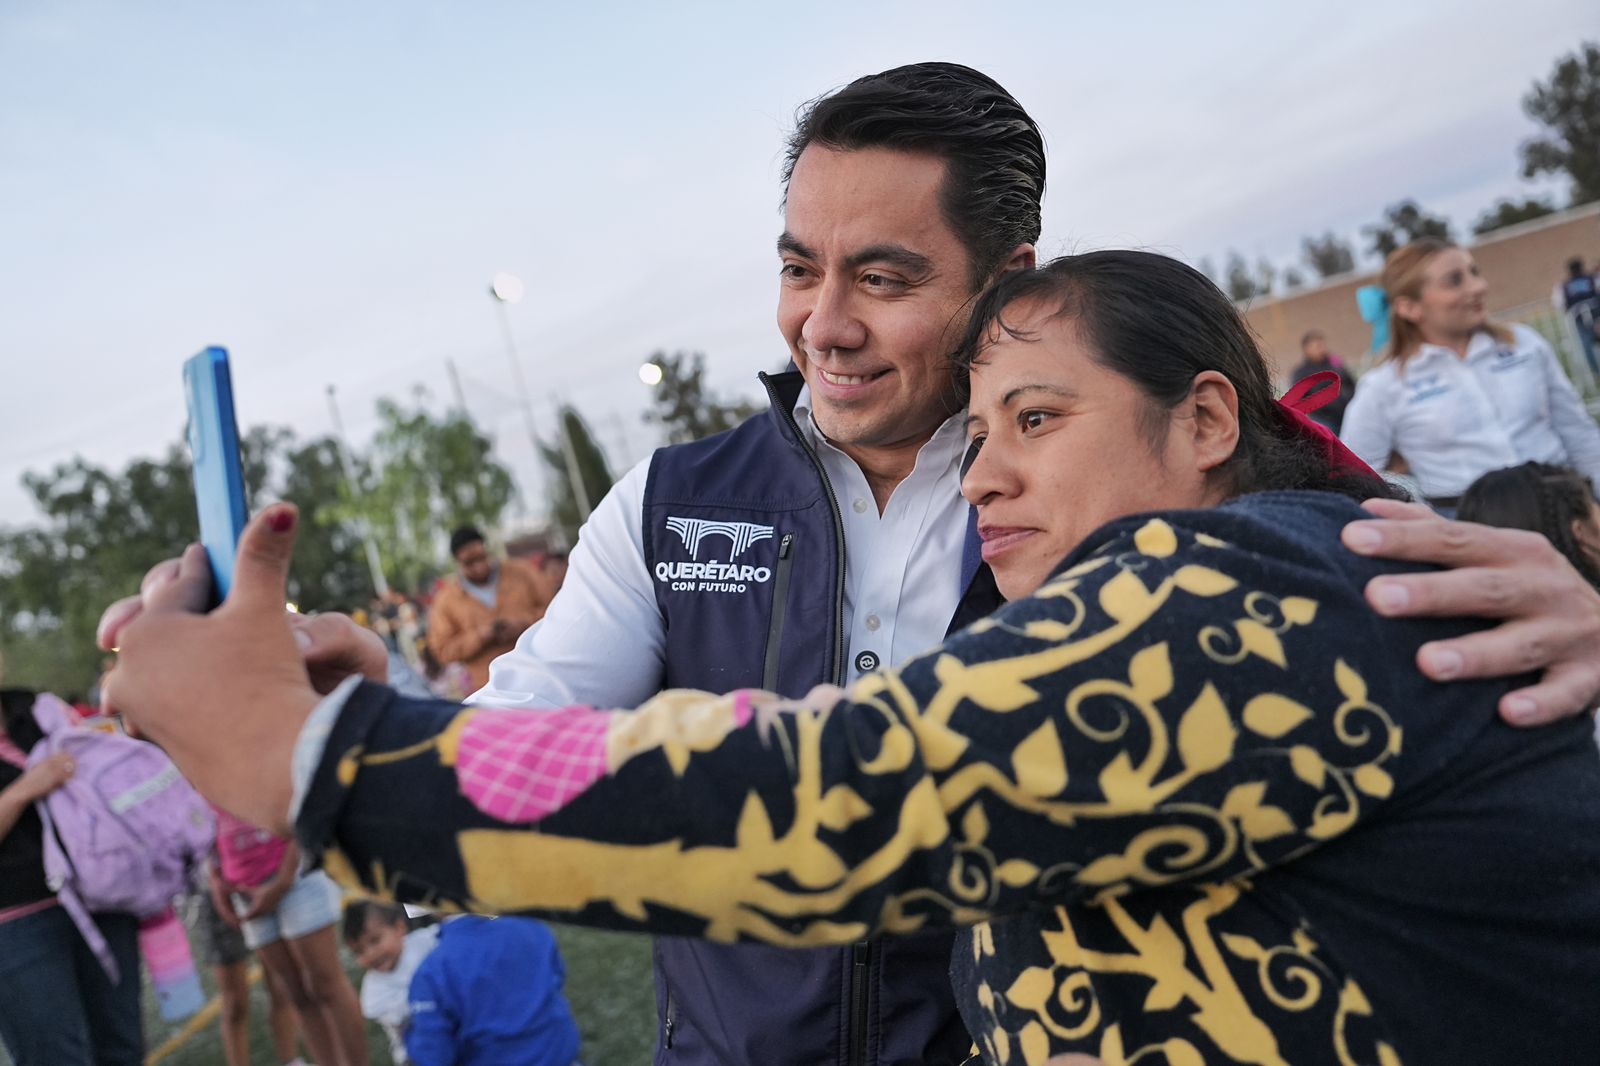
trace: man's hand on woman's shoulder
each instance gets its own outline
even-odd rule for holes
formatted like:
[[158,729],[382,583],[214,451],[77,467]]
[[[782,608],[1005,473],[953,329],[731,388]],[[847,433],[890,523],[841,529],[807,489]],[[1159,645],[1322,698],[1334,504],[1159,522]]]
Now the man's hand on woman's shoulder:
[[1423,505],[1373,499],[1364,505],[1376,518],[1348,523],[1341,536],[1345,545],[1357,554],[1440,565],[1445,571],[1375,577],[1366,588],[1366,599],[1379,614],[1396,617],[1480,617],[1500,620],[1497,626],[1451,640],[1431,642],[1418,649],[1417,663],[1424,675],[1439,681],[1507,677],[1533,672],[1541,673],[1536,684],[1506,693],[1498,707],[1503,718],[1515,725],[1539,725],[1593,710],[1600,695],[1600,594],[1538,533],[1446,520]]

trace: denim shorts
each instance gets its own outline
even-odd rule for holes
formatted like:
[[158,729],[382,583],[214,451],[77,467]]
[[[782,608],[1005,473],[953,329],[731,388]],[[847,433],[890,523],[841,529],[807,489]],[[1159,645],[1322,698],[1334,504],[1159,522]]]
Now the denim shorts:
[[[341,913],[341,893],[333,881],[321,869],[300,877],[285,895],[274,912],[242,923],[242,932],[248,948],[255,950],[280,940],[295,940],[334,924],[339,920]],[[241,914],[248,909],[245,905],[237,907]]]

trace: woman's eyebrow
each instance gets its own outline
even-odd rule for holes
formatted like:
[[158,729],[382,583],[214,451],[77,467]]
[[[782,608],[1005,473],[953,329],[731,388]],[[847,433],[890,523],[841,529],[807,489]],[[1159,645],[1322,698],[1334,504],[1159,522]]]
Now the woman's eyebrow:
[[1002,399],[1002,406],[1007,407],[1011,406],[1017,399],[1035,394],[1044,394],[1067,399],[1075,398],[1077,394],[1069,388],[1060,385],[1040,383],[1019,386],[1006,392]]

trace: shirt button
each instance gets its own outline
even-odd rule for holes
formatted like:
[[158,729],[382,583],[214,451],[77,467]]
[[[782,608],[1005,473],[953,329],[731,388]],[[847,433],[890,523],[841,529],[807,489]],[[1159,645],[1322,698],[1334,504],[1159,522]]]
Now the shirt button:
[[858,514],[865,513],[868,507],[867,501],[863,498],[858,497],[853,501],[852,506],[853,511]]
[[868,631],[876,632],[880,627],[881,619],[875,614],[869,614],[865,619],[865,626]]
[[861,651],[855,659],[855,665],[858,672],[869,672],[878,668],[880,664],[879,658],[873,651]]

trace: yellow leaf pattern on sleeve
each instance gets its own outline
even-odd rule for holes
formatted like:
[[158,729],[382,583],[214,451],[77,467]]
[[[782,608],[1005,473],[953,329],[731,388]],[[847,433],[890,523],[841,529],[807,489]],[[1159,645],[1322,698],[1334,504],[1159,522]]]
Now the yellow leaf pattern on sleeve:
[[[1037,1065],[1067,1049],[1097,1054],[1107,1063],[1289,1062],[1283,1040],[1326,1050],[1315,1062],[1399,1061],[1360,985],[1333,962],[1305,921],[1266,914],[1255,901],[1251,877],[1344,834],[1395,792],[1402,729],[1373,697],[1358,646],[1329,644],[1315,631],[1329,607],[1316,588],[1261,587],[1229,543],[1154,518],[1048,582],[1042,589],[900,668],[793,702],[762,694],[666,693],[632,713],[605,712],[604,775],[532,826],[485,821],[455,833],[460,884],[437,889],[466,908],[539,913],[625,928],[803,947],[948,924],[973,925],[971,958],[956,961],[975,973],[967,1020],[986,1062]],[[395,768],[381,753],[352,746],[347,753],[357,779]],[[381,891],[395,875],[352,859],[351,875]],[[405,757],[449,773],[445,750],[424,744]],[[474,726],[457,720],[445,731],[467,746]]]

